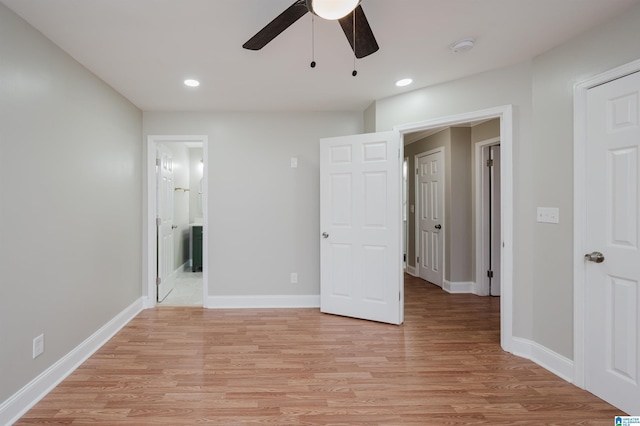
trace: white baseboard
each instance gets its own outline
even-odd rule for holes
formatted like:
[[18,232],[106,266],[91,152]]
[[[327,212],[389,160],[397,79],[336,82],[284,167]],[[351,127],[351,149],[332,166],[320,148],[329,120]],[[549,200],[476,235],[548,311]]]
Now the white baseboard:
[[75,348],[39,375],[0,405],[0,425],[9,425],[15,422],[88,358],[102,346],[143,309],[143,301],[141,297],[126,308]]
[[529,359],[549,371],[570,383],[574,383],[574,365],[573,361],[535,342],[521,338],[515,337],[512,339],[513,349],[512,354]]
[[406,271],[408,274],[413,276],[415,277],[419,276],[417,274],[416,267],[414,266],[407,265]]
[[142,299],[143,309],[147,309],[154,308],[155,306],[155,301],[154,301],[148,296],[143,296]]
[[473,293],[474,287],[474,282],[450,282],[446,280],[443,280],[443,289],[449,293]]
[[206,307],[216,309],[262,308],[320,308],[320,295],[309,295],[305,296],[291,295],[265,295],[263,296],[209,296],[207,299]]

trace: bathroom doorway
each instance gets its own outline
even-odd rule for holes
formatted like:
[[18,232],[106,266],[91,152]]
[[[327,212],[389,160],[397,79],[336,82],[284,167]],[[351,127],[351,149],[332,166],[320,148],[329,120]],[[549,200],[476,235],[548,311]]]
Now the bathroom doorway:
[[[207,294],[207,270],[206,266],[207,250],[206,190],[207,172],[206,164],[207,152],[207,136],[149,136],[147,146],[147,219],[146,230],[147,256],[146,303],[147,307],[162,306],[206,306]],[[174,237],[172,247],[164,247],[157,238],[162,227],[167,228],[165,217],[169,214],[160,210],[157,202],[162,198],[157,189],[162,186],[162,174],[157,172],[162,165],[162,160],[157,161],[159,150],[170,153],[172,161],[172,182],[170,190],[173,201],[172,220],[169,226]],[[172,282],[171,289],[160,296],[158,290],[162,285],[163,277],[158,268],[163,262],[169,264],[170,278]]]

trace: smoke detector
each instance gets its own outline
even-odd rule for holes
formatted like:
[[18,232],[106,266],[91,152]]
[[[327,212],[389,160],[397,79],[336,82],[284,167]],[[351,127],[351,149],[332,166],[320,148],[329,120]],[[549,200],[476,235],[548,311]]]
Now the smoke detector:
[[472,49],[475,43],[475,40],[471,38],[466,38],[468,39],[463,39],[456,42],[450,45],[450,48],[453,53],[462,53],[468,51]]

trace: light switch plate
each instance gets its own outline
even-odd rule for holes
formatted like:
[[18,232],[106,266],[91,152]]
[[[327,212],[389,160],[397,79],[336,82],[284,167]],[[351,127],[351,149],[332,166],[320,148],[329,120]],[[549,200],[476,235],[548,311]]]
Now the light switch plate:
[[292,168],[297,168],[298,166],[298,158],[296,157],[291,157],[290,162],[291,169]]
[[537,207],[537,221],[544,223],[552,223],[556,224],[559,223],[559,208],[547,207]]

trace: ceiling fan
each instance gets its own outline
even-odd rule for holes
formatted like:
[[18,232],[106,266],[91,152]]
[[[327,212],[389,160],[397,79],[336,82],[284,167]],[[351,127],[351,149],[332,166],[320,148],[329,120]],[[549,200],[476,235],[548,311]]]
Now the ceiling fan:
[[[274,19],[244,44],[243,48],[251,50],[260,50],[276,37],[308,12],[330,20],[338,20],[351,47],[354,52],[356,58],[363,58],[377,51],[379,47],[362,8],[359,0],[330,1],[312,0],[296,0],[292,5]],[[324,2],[331,6],[335,4],[346,5],[345,15],[341,17],[325,13]]]

